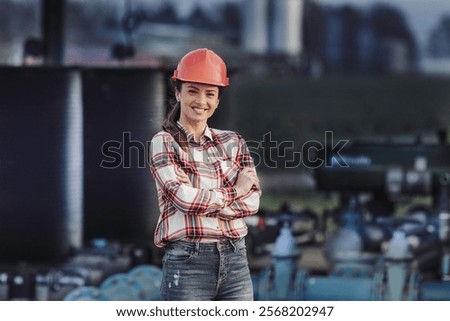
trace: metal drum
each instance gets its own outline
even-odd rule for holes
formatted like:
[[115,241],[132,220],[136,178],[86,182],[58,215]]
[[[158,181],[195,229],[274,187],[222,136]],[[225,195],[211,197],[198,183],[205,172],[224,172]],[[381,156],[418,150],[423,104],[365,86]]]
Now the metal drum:
[[14,263],[18,261],[39,262],[59,261],[66,256],[72,246],[81,246],[82,238],[82,185],[83,173],[81,79],[78,70],[63,68],[5,68],[0,68],[0,82],[2,90],[0,97],[0,263]]

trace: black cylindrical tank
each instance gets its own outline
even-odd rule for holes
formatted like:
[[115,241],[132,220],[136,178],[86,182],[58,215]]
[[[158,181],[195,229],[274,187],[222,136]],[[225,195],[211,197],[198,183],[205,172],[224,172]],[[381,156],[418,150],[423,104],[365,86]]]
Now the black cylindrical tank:
[[122,241],[130,241],[137,244],[151,243],[158,216],[157,197],[154,183],[148,167],[149,144],[154,134],[160,130],[165,111],[166,88],[167,80],[163,71],[150,69],[117,69],[98,68],[85,70],[83,74],[83,96],[85,132],[84,139],[85,172],[84,189],[85,236],[87,240],[100,237]]
[[0,263],[11,263],[19,261],[39,262],[61,260],[69,253],[71,246],[80,246],[82,238],[82,183],[83,175],[81,80],[79,70],[63,68],[23,68],[5,67],[0,69],[0,85],[1,89],[0,102]]

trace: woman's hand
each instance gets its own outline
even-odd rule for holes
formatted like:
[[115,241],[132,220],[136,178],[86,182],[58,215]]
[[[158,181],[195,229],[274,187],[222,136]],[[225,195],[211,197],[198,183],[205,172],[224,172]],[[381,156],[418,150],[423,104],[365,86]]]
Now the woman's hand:
[[175,169],[177,175],[177,179],[179,180],[181,184],[184,184],[192,187],[193,186],[189,178],[185,172],[180,168],[176,167],[176,171]]
[[235,188],[237,193],[237,197],[240,197],[246,195],[251,189],[254,186],[259,189],[260,189],[260,183],[256,173],[255,169],[251,167],[244,167],[240,172],[237,179],[236,183],[234,187]]

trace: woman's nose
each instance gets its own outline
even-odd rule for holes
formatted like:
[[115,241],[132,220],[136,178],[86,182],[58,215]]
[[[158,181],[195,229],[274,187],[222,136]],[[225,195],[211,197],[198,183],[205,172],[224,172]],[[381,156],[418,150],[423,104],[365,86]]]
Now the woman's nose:
[[197,103],[202,105],[206,103],[206,96],[204,94],[200,93],[197,96],[196,101]]

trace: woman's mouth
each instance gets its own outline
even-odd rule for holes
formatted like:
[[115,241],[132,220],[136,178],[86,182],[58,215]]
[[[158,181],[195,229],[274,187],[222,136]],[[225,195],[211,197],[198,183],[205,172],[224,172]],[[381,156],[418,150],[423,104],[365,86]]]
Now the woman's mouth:
[[197,113],[202,113],[207,111],[209,109],[205,108],[197,107],[192,107],[193,110]]

